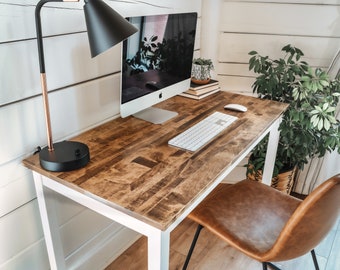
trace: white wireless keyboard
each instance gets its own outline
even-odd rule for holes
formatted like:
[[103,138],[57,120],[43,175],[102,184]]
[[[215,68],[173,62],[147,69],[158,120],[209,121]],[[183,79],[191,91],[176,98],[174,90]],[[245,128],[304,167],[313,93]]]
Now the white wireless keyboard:
[[169,145],[181,148],[186,150],[193,151],[197,150],[206,144],[219,134],[235,121],[238,118],[224,113],[219,112],[215,112],[208,116],[185,131],[168,141]]

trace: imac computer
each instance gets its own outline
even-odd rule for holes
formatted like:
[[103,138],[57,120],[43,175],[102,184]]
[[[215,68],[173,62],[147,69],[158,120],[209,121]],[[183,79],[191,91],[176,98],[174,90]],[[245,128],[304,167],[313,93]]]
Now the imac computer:
[[150,122],[158,124],[162,123],[177,115],[177,113],[156,108],[152,106],[162,101],[174,96],[187,90],[190,85],[191,69],[193,57],[196,29],[197,17],[197,13],[182,13],[176,14],[131,17],[127,19],[140,30],[137,33],[131,36],[123,42],[122,51],[122,70],[121,89],[120,112],[122,117],[132,115]]

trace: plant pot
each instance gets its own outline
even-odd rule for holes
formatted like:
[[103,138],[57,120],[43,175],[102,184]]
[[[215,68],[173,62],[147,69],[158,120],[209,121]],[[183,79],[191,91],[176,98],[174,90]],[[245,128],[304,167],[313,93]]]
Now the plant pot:
[[192,76],[191,80],[194,84],[201,85],[203,85],[209,83],[211,79],[210,78],[205,80],[199,80],[193,77]]
[[192,67],[191,79],[193,83],[198,84],[208,84],[211,78],[210,69],[212,68],[208,65],[203,65],[193,64]]
[[[271,186],[280,191],[285,193],[290,194],[291,191],[294,184],[296,175],[298,170],[299,169],[295,166],[294,168],[278,174],[277,176],[272,178],[271,182]],[[247,179],[262,182],[262,170],[259,170],[254,173],[248,173],[247,175]],[[249,161],[247,166],[251,166],[253,165],[249,165]]]

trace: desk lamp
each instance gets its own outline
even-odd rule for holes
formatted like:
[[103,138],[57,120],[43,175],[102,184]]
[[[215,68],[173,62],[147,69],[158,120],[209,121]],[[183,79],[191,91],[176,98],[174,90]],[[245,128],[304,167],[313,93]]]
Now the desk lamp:
[[[78,169],[83,167],[90,161],[90,155],[88,145],[74,141],[66,141],[55,143],[52,142],[52,134],[49,107],[44,58],[41,25],[40,10],[45,3],[52,2],[79,2],[79,0],[41,0],[37,5],[35,11],[35,15],[37,39],[39,59],[40,69],[40,75],[46,125],[48,142],[46,147],[39,152],[40,163],[43,168],[50,171],[68,171]],[[101,0],[85,0],[84,10],[86,23],[89,42],[90,46],[91,56],[94,57],[122,41],[139,30],[136,28]]]

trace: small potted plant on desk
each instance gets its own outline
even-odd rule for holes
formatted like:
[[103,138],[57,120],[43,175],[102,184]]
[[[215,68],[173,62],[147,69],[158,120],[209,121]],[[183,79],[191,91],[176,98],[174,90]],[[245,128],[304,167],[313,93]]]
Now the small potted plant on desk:
[[[306,62],[300,60],[303,55],[301,50],[290,45],[286,45],[282,50],[285,54],[284,58],[273,60],[266,56],[261,56],[255,51],[250,51],[249,69],[254,71],[258,75],[253,85],[253,92],[258,94],[259,98],[268,99],[291,104],[284,114],[282,122],[279,127],[280,135],[272,182],[272,186],[289,194],[293,185],[296,171],[303,168],[310,158],[324,156],[326,152],[337,150],[340,154],[340,125],[335,116],[336,107],[339,101],[340,91],[340,83],[338,79],[330,80],[326,72],[318,68],[313,70]],[[260,181],[264,164],[268,139],[268,135],[254,148],[248,161],[246,177]]]
[[191,81],[195,84],[201,85],[202,84],[208,84],[211,78],[211,73],[210,73],[214,68],[213,64],[211,60],[212,59],[209,59],[197,58],[193,60]]

